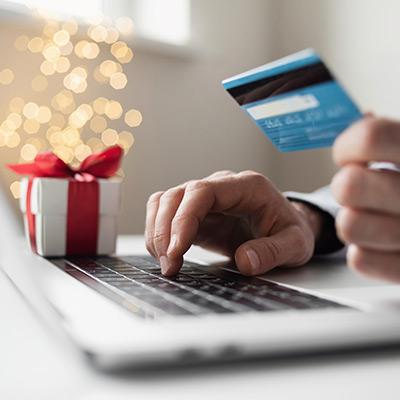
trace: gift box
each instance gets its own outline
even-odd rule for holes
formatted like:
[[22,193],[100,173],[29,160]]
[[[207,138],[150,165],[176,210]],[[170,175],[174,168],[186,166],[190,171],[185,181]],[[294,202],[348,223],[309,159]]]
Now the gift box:
[[21,194],[20,207],[24,215],[26,236],[33,251],[43,256],[86,255],[111,253],[115,251],[117,232],[117,219],[120,207],[121,197],[121,183],[105,179],[113,176],[117,172],[122,154],[122,149],[118,146],[114,146],[100,153],[91,155],[84,159],[79,168],[73,168],[66,164],[53,153],[42,153],[37,155],[33,163],[27,164],[8,165],[12,170],[22,175],[31,175],[30,179],[24,178],[21,183]]
[[[121,182],[114,182],[103,179],[99,179],[93,182],[78,182],[67,179],[47,178],[35,178],[31,180],[24,178],[21,182],[21,189],[20,208],[24,215],[25,230],[28,243],[37,254],[44,256],[58,256],[78,254],[106,254],[115,252],[117,232],[117,222],[121,199]],[[30,206],[30,215],[27,215],[27,205]],[[71,191],[77,193],[71,195]]]

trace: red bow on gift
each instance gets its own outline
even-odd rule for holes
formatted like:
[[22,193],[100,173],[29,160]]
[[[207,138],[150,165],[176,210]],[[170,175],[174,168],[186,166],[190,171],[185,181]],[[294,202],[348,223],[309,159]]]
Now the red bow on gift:
[[56,155],[49,152],[37,154],[33,163],[26,164],[8,165],[11,170],[23,175],[31,175],[28,185],[26,199],[26,212],[28,231],[32,250],[37,253],[36,230],[36,219],[31,210],[31,198],[33,179],[42,177],[57,178],[65,178],[69,180],[67,215],[66,254],[97,254],[97,247],[99,216],[99,185],[96,178],[109,178],[117,173],[122,155],[122,148],[116,145],[102,152],[88,156],[81,164],[79,168],[75,169],[69,166]]
[[78,169],[74,169],[61,160],[58,156],[51,152],[39,153],[35,158],[34,163],[8,165],[9,168],[21,175],[30,175],[36,177],[70,177],[80,181],[84,181],[89,182],[95,180],[95,178],[108,178],[114,175],[119,168],[120,161],[122,156],[122,149],[118,146],[114,146],[99,153],[90,155],[83,161]]

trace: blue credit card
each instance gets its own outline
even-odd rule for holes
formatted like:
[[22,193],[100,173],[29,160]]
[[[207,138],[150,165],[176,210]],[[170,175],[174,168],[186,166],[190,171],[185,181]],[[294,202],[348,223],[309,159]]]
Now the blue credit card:
[[222,82],[223,87],[227,90],[262,131],[281,152],[286,152],[331,146],[337,136],[351,124],[363,116],[357,107],[340,85],[314,50],[307,49],[227,79]]

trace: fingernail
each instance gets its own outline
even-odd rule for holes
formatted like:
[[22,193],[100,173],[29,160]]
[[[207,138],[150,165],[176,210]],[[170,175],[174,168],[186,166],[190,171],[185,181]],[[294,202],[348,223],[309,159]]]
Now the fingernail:
[[250,263],[252,271],[256,274],[260,272],[260,260],[258,255],[253,249],[249,248],[248,247],[245,251]]
[[164,275],[167,274],[171,267],[171,263],[167,256],[161,256],[159,260],[162,272]]
[[178,242],[177,234],[173,234],[171,238],[169,246],[167,250],[167,254],[169,254],[173,251],[176,246]]

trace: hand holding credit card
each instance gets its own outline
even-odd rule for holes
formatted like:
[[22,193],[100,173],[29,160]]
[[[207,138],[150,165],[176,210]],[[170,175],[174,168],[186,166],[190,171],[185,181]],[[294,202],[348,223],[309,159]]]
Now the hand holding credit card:
[[314,50],[307,49],[227,79],[222,82],[223,87],[227,90],[262,131],[281,152],[286,152],[331,146],[338,135],[354,122],[363,117],[360,111],[340,85]]

